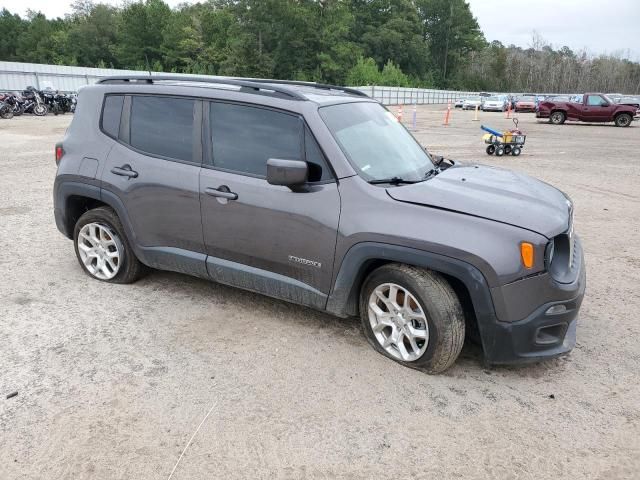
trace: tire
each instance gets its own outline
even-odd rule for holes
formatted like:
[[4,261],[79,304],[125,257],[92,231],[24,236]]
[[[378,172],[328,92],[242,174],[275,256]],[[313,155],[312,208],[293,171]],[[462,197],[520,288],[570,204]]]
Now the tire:
[[[381,267],[371,273],[364,282],[360,297],[360,313],[363,329],[368,341],[376,351],[403,365],[432,373],[440,373],[450,367],[458,357],[463,345],[465,336],[465,319],[459,299],[447,281],[436,272],[407,265],[393,263]],[[378,315],[376,309],[384,315],[388,307],[394,286],[398,289],[393,304],[400,307],[400,314],[394,315],[395,321],[385,315],[385,323],[378,323]],[[384,341],[390,339],[394,332],[409,332],[409,327],[415,332],[423,332],[421,338],[414,337],[412,344],[405,333],[401,333],[396,344],[391,343],[387,347],[383,346]],[[422,320],[407,319],[407,312],[422,313]],[[411,349],[413,357],[406,360],[402,358],[402,349],[407,352]],[[381,292],[388,291],[386,301],[377,295],[376,291]],[[405,325],[403,331],[395,322]],[[412,345],[416,346],[420,351],[415,350]]]
[[506,145],[504,148],[504,154],[507,155],[511,153],[512,149],[513,148],[509,145]]
[[631,115],[626,113],[622,113],[622,114],[617,115],[614,120],[615,125],[618,127],[626,127],[630,126],[633,119]]
[[492,155],[495,153],[496,147],[493,145],[489,145],[488,147],[487,145],[486,152],[487,154]]
[[0,117],[4,119],[9,119],[13,118],[14,114],[13,110],[10,105],[3,105],[0,109]]
[[48,108],[44,105],[35,105],[33,109],[33,113],[37,116],[46,116],[48,112]]
[[21,116],[24,112],[22,107],[20,106],[16,108],[18,109],[14,109],[14,116]]
[[[125,284],[134,282],[144,275],[146,268],[136,257],[117,214],[109,207],[100,207],[84,213],[77,221],[74,230],[74,246],[77,258],[84,272],[92,278],[110,283]],[[97,272],[90,270],[83,260],[80,249],[85,249],[93,245],[91,241],[80,237],[81,231],[84,235],[84,227],[100,232],[97,236],[103,241],[110,244],[108,252],[117,252],[118,256],[115,269],[107,264],[103,270],[94,267],[93,262],[100,266],[100,259],[93,255],[89,255],[91,268],[95,268]],[[103,258],[102,264],[105,264],[104,258],[108,256],[106,251],[97,254]],[[105,276],[103,271],[108,271],[113,274],[111,277]],[[115,259],[111,258],[112,264]]]
[[551,123],[556,125],[560,125],[564,123],[566,119],[566,114],[565,116],[564,112],[558,111],[556,111],[551,113],[550,117],[550,121]]
[[498,147],[495,152],[495,155],[499,157],[503,156],[505,152],[504,148],[502,147]]
[[511,152],[511,155],[514,156],[519,156],[521,153],[521,148],[519,147],[514,147]]

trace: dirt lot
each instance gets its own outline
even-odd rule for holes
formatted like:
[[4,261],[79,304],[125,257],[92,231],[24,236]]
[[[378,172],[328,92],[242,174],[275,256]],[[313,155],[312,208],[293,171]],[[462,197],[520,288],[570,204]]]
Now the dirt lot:
[[[248,478],[484,478],[501,479],[586,478],[609,479],[638,478],[640,466],[640,400],[639,370],[640,253],[638,249],[640,202],[640,124],[625,129],[593,125],[553,126],[537,122],[532,114],[521,114],[521,127],[529,135],[523,156],[496,158],[484,154],[479,123],[502,129],[511,123],[498,113],[481,114],[481,122],[472,122],[473,112],[454,111],[451,126],[442,127],[442,107],[420,107],[417,137],[435,153],[513,168],[552,183],[571,195],[576,205],[576,228],[583,238],[588,268],[588,287],[579,325],[577,346],[570,356],[527,367],[486,369],[477,347],[466,347],[459,362],[444,375],[431,376],[402,367],[372,351],[354,320],[341,320],[297,306],[177,274],[156,272],[133,286],[107,285],[87,278],[76,263],[72,243],[57,232],[52,213],[53,143],[61,138],[71,116],[0,120],[0,405],[0,479],[166,479],[203,418],[209,414],[173,474],[173,479]],[[411,110],[405,108],[405,121],[411,122]]]

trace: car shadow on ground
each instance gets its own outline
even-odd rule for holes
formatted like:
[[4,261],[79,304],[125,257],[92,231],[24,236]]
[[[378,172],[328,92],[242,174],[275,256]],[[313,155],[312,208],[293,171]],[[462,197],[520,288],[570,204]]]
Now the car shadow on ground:
[[[173,272],[152,270],[149,274],[136,283],[139,287],[152,289],[156,291],[165,289],[179,296],[189,296],[191,302],[200,300],[206,302],[215,301],[217,305],[222,305],[236,309],[249,307],[261,310],[261,315],[278,322],[287,322],[288,326],[295,326],[325,333],[359,348],[371,348],[365,338],[359,317],[340,318],[318,310],[208,280]],[[455,366],[464,370],[505,375],[519,377],[540,377],[550,368],[558,368],[558,359],[554,359],[519,365],[490,365],[485,362],[481,344],[467,336],[462,350]]]

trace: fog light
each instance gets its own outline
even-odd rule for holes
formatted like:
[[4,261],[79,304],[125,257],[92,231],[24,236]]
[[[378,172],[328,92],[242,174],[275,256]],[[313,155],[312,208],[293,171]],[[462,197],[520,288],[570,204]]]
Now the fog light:
[[567,307],[563,304],[560,304],[552,306],[546,310],[545,314],[548,315],[555,315],[564,313],[567,311]]

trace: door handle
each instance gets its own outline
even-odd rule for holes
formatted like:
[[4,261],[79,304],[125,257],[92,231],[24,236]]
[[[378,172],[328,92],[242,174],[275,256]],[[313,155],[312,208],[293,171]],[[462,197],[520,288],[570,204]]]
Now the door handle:
[[229,200],[237,200],[238,196],[237,193],[231,192],[228,186],[224,185],[217,188],[209,187],[205,188],[205,193],[211,196],[222,198]]
[[132,170],[131,166],[127,164],[126,164],[121,167],[115,167],[111,169],[111,173],[112,173],[116,175],[123,176],[130,178],[137,178],[139,173],[133,170]]

